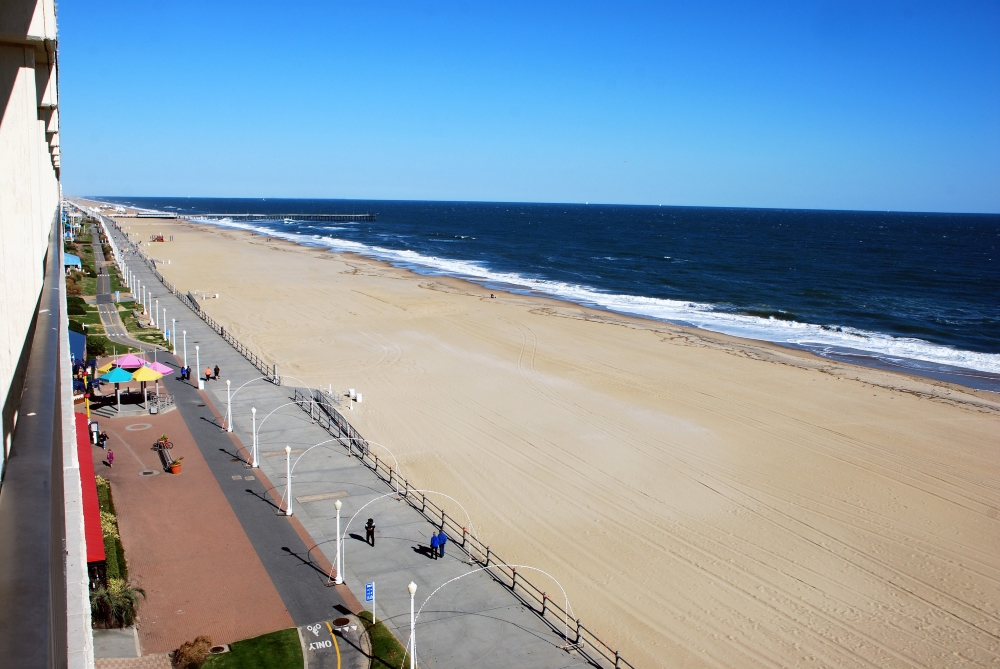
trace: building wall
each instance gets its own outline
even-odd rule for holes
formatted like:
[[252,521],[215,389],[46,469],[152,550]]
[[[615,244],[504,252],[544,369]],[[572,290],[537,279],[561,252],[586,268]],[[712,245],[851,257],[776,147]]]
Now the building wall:
[[[3,442],[0,446],[0,494],[10,448],[44,280],[45,257],[51,233],[57,235],[55,271],[62,269],[60,160],[56,15],[54,0],[0,0],[0,227],[0,400]],[[65,606],[55,606],[54,611],[65,612],[65,621],[51,621],[49,643],[58,648],[49,653],[49,658],[65,658],[66,669],[94,669],[94,660],[82,509],[82,494],[68,358],[68,319],[65,300],[65,276],[60,272],[55,278],[62,301],[58,320],[61,337],[58,357],[45,363],[59,367],[63,450],[60,461],[63,471],[63,494],[53,496],[63,502],[64,533],[50,538],[60,541],[59,552],[65,556],[60,573],[53,574],[51,582],[61,584],[54,597],[65,597]],[[0,569],[17,572],[17,564],[1,564]],[[0,658],[0,666],[13,661],[17,659]],[[0,535],[0,543],[12,539]]]
[[0,477],[5,466],[22,385],[21,377],[33,328],[35,309],[41,291],[48,236],[59,221],[60,201],[59,171],[60,159],[58,116],[58,74],[55,6],[53,0],[1,0],[0,5],[0,154],[0,322],[0,400],[3,442],[0,457]]

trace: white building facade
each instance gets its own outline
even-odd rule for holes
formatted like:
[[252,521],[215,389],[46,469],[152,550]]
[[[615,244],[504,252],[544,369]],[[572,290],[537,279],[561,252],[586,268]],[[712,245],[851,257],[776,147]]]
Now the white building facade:
[[0,468],[6,463],[20,389],[18,379],[26,362],[29,337],[43,281],[44,260],[50,233],[59,226],[60,204],[60,167],[57,42],[55,7],[53,0],[3,0],[0,4],[0,101],[4,102],[0,122],[0,292],[0,403],[2,407],[3,459]]
[[94,665],[79,466],[70,375],[61,215],[58,59],[55,0],[0,0],[0,399],[2,434],[0,449],[0,667],[92,669]]

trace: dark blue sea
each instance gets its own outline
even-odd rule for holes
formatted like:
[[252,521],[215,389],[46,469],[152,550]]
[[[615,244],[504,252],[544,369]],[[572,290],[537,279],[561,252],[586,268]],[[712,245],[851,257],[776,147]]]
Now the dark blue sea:
[[[195,217],[199,214],[274,214],[276,220],[248,223],[227,220],[217,224],[252,230],[306,244],[378,258],[421,273],[462,277],[494,289],[545,295],[617,312],[802,348],[822,356],[958,382],[1000,392],[1000,215],[984,215],[562,204],[281,199],[146,198],[99,197],[103,201]],[[375,213],[378,221],[353,223],[283,222],[280,214]]]

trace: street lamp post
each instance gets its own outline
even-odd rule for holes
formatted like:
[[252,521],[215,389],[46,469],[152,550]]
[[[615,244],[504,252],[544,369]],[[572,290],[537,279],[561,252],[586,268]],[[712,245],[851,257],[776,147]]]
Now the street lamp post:
[[292,490],[291,467],[290,458],[291,448],[287,444],[285,448],[286,458],[287,484],[287,491],[286,516],[293,516]]
[[226,418],[227,424],[227,432],[233,432],[232,418],[231,399],[231,382],[228,378],[226,381],[227,391],[227,414]]
[[160,326],[159,321],[159,316],[158,297],[154,302],[153,321],[158,330]]
[[411,618],[410,651],[410,669],[416,669],[415,634],[414,598],[415,593],[417,589],[417,585],[413,581],[406,587],[410,595],[411,611]]
[[252,435],[253,458],[252,467],[257,469],[258,465],[258,444],[257,439],[256,416],[257,411],[255,407],[252,407],[252,418],[253,422]]
[[184,368],[188,368],[187,348],[186,343],[186,329],[183,333],[183,344],[184,364]]
[[195,345],[196,353],[196,378],[198,381],[197,386],[201,386],[200,374],[201,370],[200,365],[200,345]]
[[342,562],[341,558],[342,552],[340,522],[340,512],[342,505],[341,500],[337,499],[334,504],[336,511],[336,524],[337,530],[336,553],[336,573],[335,584],[339,585],[343,583],[342,572]]
[[176,323],[176,319],[172,318],[171,321],[170,337],[172,346],[172,352],[175,356],[177,352],[176,343],[176,336],[175,331]]
[[162,313],[161,328],[163,332],[163,336],[166,338],[167,333],[166,322],[166,308],[162,308]]

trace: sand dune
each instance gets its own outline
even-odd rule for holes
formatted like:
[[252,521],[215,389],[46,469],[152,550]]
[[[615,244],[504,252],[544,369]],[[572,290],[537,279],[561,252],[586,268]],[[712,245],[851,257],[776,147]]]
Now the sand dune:
[[174,222],[136,220],[125,222],[143,240],[153,231],[175,235],[175,242],[150,246],[151,256],[172,262],[160,269],[177,287],[221,294],[202,306],[241,339],[280,364],[283,373],[313,385],[358,388],[365,400],[349,417],[363,435],[390,448],[407,478],[461,500],[481,533],[506,560],[534,565],[559,577],[576,612],[638,667],[899,667],[1000,666],[1000,397],[891,373],[857,368],[762,344],[589,310],[553,300],[497,294],[458,280],[416,275],[370,260],[297,247],[238,232]]

